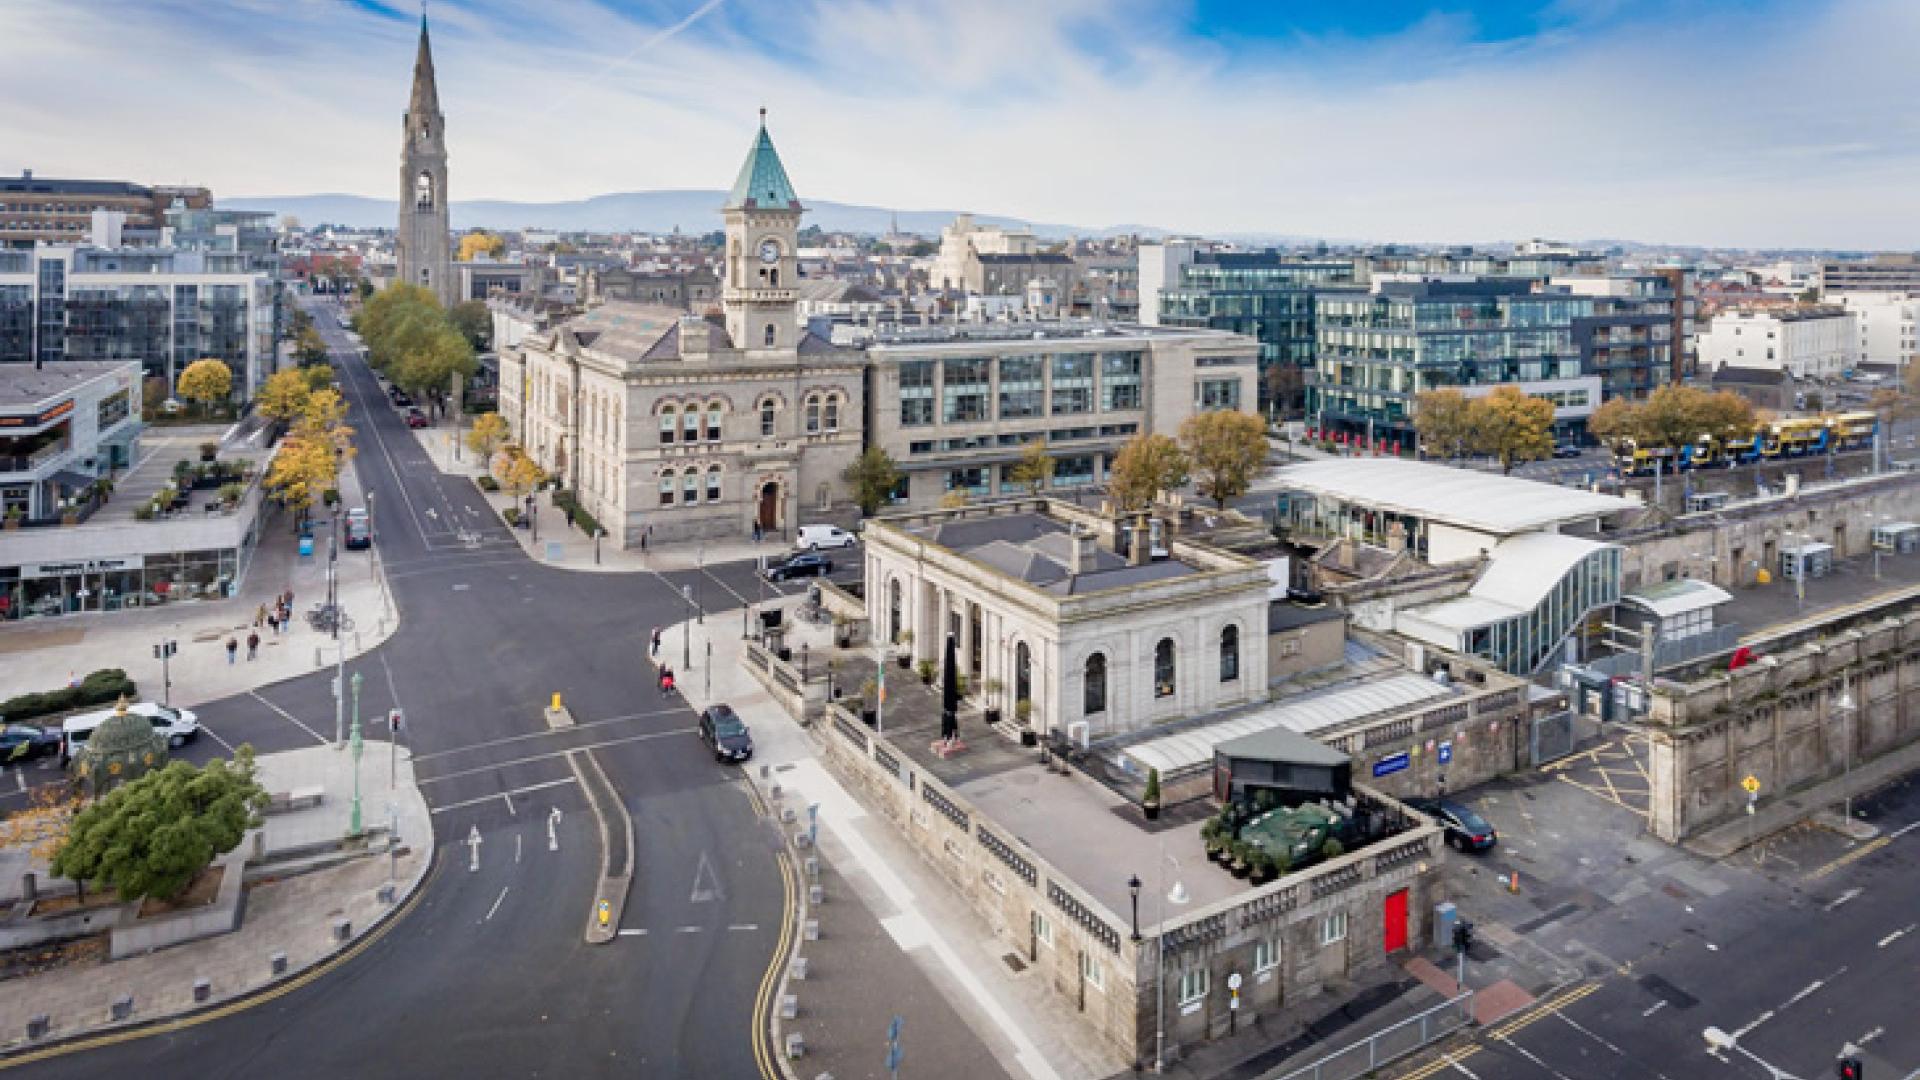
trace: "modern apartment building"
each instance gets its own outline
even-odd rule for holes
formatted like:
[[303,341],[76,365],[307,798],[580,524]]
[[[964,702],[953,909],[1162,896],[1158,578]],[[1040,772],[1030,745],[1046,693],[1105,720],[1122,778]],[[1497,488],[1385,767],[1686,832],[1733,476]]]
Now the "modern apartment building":
[[865,397],[867,442],[888,452],[903,474],[895,499],[915,507],[932,506],[954,491],[976,497],[1026,491],[1008,476],[1029,442],[1044,439],[1056,464],[1050,486],[1056,496],[1105,482],[1113,457],[1126,441],[1140,434],[1176,435],[1182,421],[1200,410],[1252,409],[1256,400],[1257,344],[1249,337],[1217,331],[1115,324],[1086,320],[881,327],[863,345],[868,366]]
[[0,361],[33,361],[46,364],[75,360],[138,360],[149,377],[164,378],[170,390],[179,371],[197,359],[221,359],[234,370],[234,396],[248,399],[275,367],[275,283],[270,275],[251,268],[253,255],[244,250],[222,251],[41,245],[29,250],[0,250]]
[[155,187],[119,181],[38,178],[28,169],[16,177],[0,177],[0,247],[31,248],[35,243],[78,244],[89,237],[94,210],[104,210],[124,213],[127,227],[137,234],[158,235],[168,209],[177,205],[189,209],[205,209],[213,202],[208,189],[195,187]]
[[39,521],[59,518],[62,502],[113,470],[129,468],[137,458],[142,425],[140,413],[140,370],[132,362],[78,362],[42,367],[20,364],[0,365],[0,514],[18,520]]
[[1837,260],[1822,262],[1819,272],[1819,285],[1822,295],[1831,299],[1848,292],[1885,292],[1920,293],[1920,253],[1912,254],[1885,254],[1862,260]]
[[1551,279],[1550,288],[1594,299],[1591,314],[1573,318],[1574,341],[1580,352],[1582,375],[1598,378],[1603,399],[1644,400],[1657,388],[1674,380],[1674,308],[1677,303],[1669,277],[1651,274],[1632,276],[1582,276]]
[[1859,366],[1860,340],[1855,313],[1836,306],[1774,311],[1735,311],[1718,314],[1700,337],[1699,350],[1703,367],[1712,371],[1724,366],[1782,370],[1796,379],[1832,379]]

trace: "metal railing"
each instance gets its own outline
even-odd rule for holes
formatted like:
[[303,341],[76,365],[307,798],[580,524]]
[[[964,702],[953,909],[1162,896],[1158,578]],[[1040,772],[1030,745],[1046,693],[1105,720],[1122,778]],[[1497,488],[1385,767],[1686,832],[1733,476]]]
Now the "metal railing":
[[1473,991],[1467,990],[1454,998],[1430,1007],[1424,1011],[1307,1065],[1288,1071],[1267,1074],[1262,1080],[1354,1080],[1423,1048],[1471,1023]]

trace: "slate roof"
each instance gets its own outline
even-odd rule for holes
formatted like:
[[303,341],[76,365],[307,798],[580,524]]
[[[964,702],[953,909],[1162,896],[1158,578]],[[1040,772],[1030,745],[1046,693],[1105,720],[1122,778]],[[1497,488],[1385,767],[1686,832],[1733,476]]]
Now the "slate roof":
[[1195,574],[1195,568],[1177,559],[1165,559],[1131,567],[1121,555],[1096,544],[1092,569],[1076,576],[1069,572],[1072,540],[1064,523],[1037,513],[1026,512],[978,519],[943,522],[921,533],[931,541],[1053,595],[1067,596],[1140,585]]

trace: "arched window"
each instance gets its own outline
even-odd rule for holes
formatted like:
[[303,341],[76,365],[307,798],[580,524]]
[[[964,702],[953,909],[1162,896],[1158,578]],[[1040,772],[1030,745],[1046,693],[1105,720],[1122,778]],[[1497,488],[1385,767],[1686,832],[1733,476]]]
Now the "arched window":
[[659,437],[662,445],[669,445],[674,442],[678,425],[677,411],[671,406],[667,406],[660,412],[659,431]]
[[698,502],[699,494],[699,474],[696,468],[688,468],[682,476],[682,504],[691,505]]
[[1220,679],[1223,683],[1237,681],[1240,671],[1239,631],[1237,625],[1229,624],[1221,630],[1219,649]]
[[829,395],[825,401],[824,422],[824,429],[829,432],[837,432],[839,428],[839,416],[840,404],[838,395]]
[[818,395],[809,395],[805,400],[805,429],[808,434],[819,433],[821,425],[821,403]]
[[691,443],[699,441],[701,430],[701,410],[697,404],[690,405],[683,410],[682,437],[682,442]]
[[774,324],[770,323],[766,325],[764,333],[764,341],[765,347],[770,348],[774,347],[776,340],[776,329]]
[[1021,701],[1031,701],[1032,695],[1031,666],[1031,655],[1028,645],[1023,641],[1016,645],[1015,656],[1014,699],[1016,704]]
[[761,403],[759,412],[760,420],[760,433],[762,438],[771,438],[775,433],[776,405],[773,398],[767,398]]
[[716,465],[709,468],[706,475],[706,500],[710,503],[719,502],[721,498],[722,484],[722,468]]
[[1156,646],[1154,656],[1154,692],[1156,697],[1171,697],[1176,691],[1176,673],[1175,644],[1171,638],[1162,638]]
[[889,641],[899,642],[903,627],[902,588],[897,578],[890,581],[888,591],[889,617]]
[[1102,713],[1106,710],[1107,690],[1107,679],[1106,660],[1103,653],[1095,653],[1087,658],[1084,668],[1083,711],[1087,716]]
[[721,442],[723,406],[717,402],[709,405],[706,417],[706,440],[710,442]]
[[675,473],[671,470],[662,471],[659,482],[659,504],[664,507],[669,507],[674,504],[675,490]]

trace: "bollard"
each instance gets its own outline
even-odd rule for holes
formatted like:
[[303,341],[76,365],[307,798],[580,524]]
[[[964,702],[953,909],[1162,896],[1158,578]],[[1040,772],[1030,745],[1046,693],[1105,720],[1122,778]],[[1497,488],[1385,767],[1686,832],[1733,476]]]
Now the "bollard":
[[1519,875],[1517,870],[1512,870],[1509,875],[1508,881],[1510,893],[1518,893],[1520,888],[1519,881]]
[[764,763],[759,766],[759,774],[762,779],[767,779],[770,775],[770,766]]
[[817,919],[807,919],[803,925],[803,937],[805,941],[815,941],[819,940],[819,924]]
[[803,956],[796,956],[791,959],[789,974],[790,978],[795,981],[806,981],[808,968],[808,959]]
[[390,905],[394,903],[396,898],[396,889],[394,885],[390,884],[383,884],[377,891],[377,898],[381,903]]
[[210,997],[211,989],[210,980],[204,977],[194,979],[192,992],[194,1003],[205,1003]]
[[769,798],[774,801],[779,801],[783,796],[783,787],[777,782],[770,784],[769,793]]
[[811,879],[817,879],[819,875],[819,861],[817,857],[810,856],[804,860],[804,868],[807,877]]
[[798,1059],[804,1055],[804,1042],[800,1033],[794,1032],[786,1035],[786,1046],[787,1056],[791,1059]]
[[50,1017],[46,1014],[38,1014],[30,1017],[27,1023],[27,1038],[32,1039],[39,1039],[45,1037],[50,1032]]
[[780,820],[784,823],[794,823],[797,819],[796,810],[791,807],[782,807],[780,811]]
[[551,702],[551,709],[557,712],[562,708],[562,694],[559,692],[553,692]]
[[794,844],[796,849],[805,850],[811,845],[811,838],[808,832],[802,831],[794,834]]
[[320,647],[316,646],[314,652],[314,665],[317,669],[325,665],[322,657]]
[[123,994],[113,999],[110,1008],[110,1018],[115,1021],[128,1019],[133,1011],[133,997],[129,994]]
[[351,925],[349,919],[342,918],[333,920],[331,930],[334,941],[341,942],[348,941],[351,937]]
[[788,1020],[794,1020],[797,1016],[797,995],[782,995],[781,1004],[781,1018]]
[[809,886],[809,891],[808,896],[810,904],[817,905],[824,902],[824,890],[822,885],[816,883]]
[[287,957],[285,951],[275,951],[270,954],[269,958],[270,970],[273,975],[283,975],[287,970]]
[[21,875],[21,900],[29,904],[37,898],[37,879],[35,874],[30,871]]

